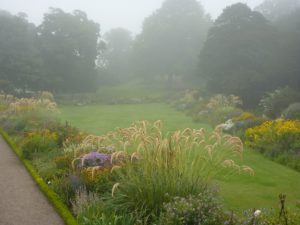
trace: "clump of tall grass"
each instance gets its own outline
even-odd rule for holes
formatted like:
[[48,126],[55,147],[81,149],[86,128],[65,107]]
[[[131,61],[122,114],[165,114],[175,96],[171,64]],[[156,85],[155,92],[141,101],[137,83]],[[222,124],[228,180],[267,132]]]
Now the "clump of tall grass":
[[126,154],[136,155],[135,160],[126,158],[128,161],[119,169],[113,171],[117,176],[117,182],[113,183],[112,193],[107,193],[104,199],[108,208],[121,214],[134,213],[136,221],[143,221],[140,223],[146,223],[150,220],[154,220],[160,213],[162,209],[163,203],[168,202],[175,196],[184,197],[191,195],[198,195],[208,189],[211,181],[217,174],[227,172],[234,170],[253,173],[252,168],[245,166],[240,166],[237,162],[242,159],[243,145],[239,138],[228,135],[224,135],[219,128],[209,134],[203,129],[193,130],[188,128],[182,131],[178,131],[173,133],[163,134],[161,130],[162,125],[160,121],[151,124],[145,121],[132,124],[130,128],[119,129],[104,136],[98,137],[88,137],[85,142],[97,144],[101,149],[105,146],[112,146],[116,151],[115,155]]

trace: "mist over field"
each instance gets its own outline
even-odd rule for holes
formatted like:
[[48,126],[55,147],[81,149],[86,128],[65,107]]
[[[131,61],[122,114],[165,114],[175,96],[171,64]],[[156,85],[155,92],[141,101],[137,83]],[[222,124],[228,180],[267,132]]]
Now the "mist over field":
[[[29,224],[35,224],[45,210],[27,197],[35,191],[19,183],[30,178],[18,179],[24,163],[49,201],[63,220],[50,224],[87,225],[242,225],[300,225],[300,0],[122,0],[50,0],[40,1],[0,0],[0,135],[0,160],[0,193],[10,190],[9,195],[0,196],[0,224],[19,225],[19,211]],[[12,149],[20,159],[18,167],[12,164],[8,154]],[[14,179],[9,178],[14,170]]]
[[[86,12],[90,18],[101,24],[101,30],[105,31],[117,27],[122,27],[127,29],[136,34],[141,31],[143,20],[160,7],[164,0],[154,0],[150,1],[146,0],[130,0],[126,1],[112,0],[111,1],[105,0],[93,0],[83,1],[77,0],[73,1],[67,0],[62,1],[58,0],[37,1],[33,0],[25,1],[15,0],[10,1],[0,0],[0,8],[8,11],[14,14],[20,12],[25,12],[28,16],[29,20],[37,25],[42,22],[43,15],[48,9],[50,7],[60,8],[68,12],[78,9]],[[224,0],[220,1],[216,0],[205,0],[200,2],[204,7],[207,13],[208,13],[214,18],[220,15],[225,6],[238,2],[235,0]],[[247,0],[249,1],[242,1],[246,3],[252,8],[262,2],[262,0]]]

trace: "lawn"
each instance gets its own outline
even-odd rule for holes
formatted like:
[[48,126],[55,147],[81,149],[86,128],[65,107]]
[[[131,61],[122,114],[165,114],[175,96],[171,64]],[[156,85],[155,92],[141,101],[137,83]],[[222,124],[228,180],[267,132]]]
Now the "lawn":
[[136,121],[147,120],[153,122],[160,120],[164,123],[163,130],[166,131],[174,131],[179,129],[183,129],[188,127],[193,128],[199,128],[203,127],[210,130],[212,128],[206,124],[194,123],[190,117],[184,115],[180,112],[178,112],[166,104],[140,104],[138,105],[102,105],[80,106],[60,106],[61,116],[62,120],[66,120],[83,131],[99,135],[104,134],[118,127],[122,128],[127,127],[133,122]]
[[[255,171],[255,175],[251,176],[242,174],[236,174],[226,178],[218,178],[217,182],[220,187],[220,193],[226,207],[233,210],[240,211],[245,209],[254,208],[278,207],[278,194],[283,193],[287,194],[288,207],[296,207],[296,202],[300,200],[300,173],[280,165],[269,160],[251,150],[245,150],[244,160],[244,164],[252,167]],[[69,121],[73,125],[86,132],[100,135],[119,127],[128,127],[133,121],[142,120],[154,121],[159,119],[163,121],[165,132],[183,129],[187,127],[194,128],[198,128],[203,127],[207,129],[211,129],[210,125],[204,124],[194,123],[191,119],[180,112],[178,112],[169,106],[164,104],[145,104],[141,105],[103,105],[81,106],[61,106],[61,119]]]

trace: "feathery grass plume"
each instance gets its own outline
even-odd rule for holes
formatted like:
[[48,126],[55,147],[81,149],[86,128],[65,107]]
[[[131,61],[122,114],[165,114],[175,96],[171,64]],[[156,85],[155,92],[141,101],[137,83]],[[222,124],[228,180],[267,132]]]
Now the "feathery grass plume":
[[53,112],[58,112],[57,105],[54,101],[53,99],[49,99],[31,98],[23,98],[17,99],[19,98],[14,98],[14,101],[11,101],[7,110],[8,113],[16,114],[20,114],[25,112],[38,111],[43,111],[41,110]]
[[96,178],[95,177],[95,175],[97,171],[101,171],[103,168],[100,166],[95,166],[97,167],[92,167],[92,179]]
[[250,174],[250,175],[254,176],[255,172],[254,171],[251,167],[247,166],[242,166],[242,171]]
[[[186,196],[190,194],[198,194],[203,192],[217,174],[223,175],[235,171],[250,172],[250,168],[242,167],[238,165],[241,158],[243,145],[241,143],[240,139],[225,135],[220,131],[214,131],[212,134],[206,133],[204,129],[193,130],[188,128],[183,131],[176,131],[172,133],[163,134],[160,129],[161,123],[156,122],[152,126],[149,122],[144,121],[134,123],[128,128],[123,128],[115,130],[113,135],[105,136],[106,138],[102,145],[115,145],[117,149],[126,151],[116,152],[111,155],[112,164],[116,166],[120,166],[117,162],[120,157],[126,159],[125,166],[121,166],[122,170],[115,170],[116,180],[111,184],[113,187],[113,197],[107,195],[107,204],[111,209],[126,213],[134,211],[138,213],[136,219],[159,214],[163,202],[167,201],[165,193],[169,193],[172,196]],[[122,187],[115,191],[121,182]],[[138,155],[138,160],[132,160]]]
[[130,159],[131,162],[133,162],[139,159],[139,154],[137,152],[133,152],[135,153],[131,154]]
[[79,164],[82,164],[82,158],[75,158],[72,162],[72,166],[73,170],[77,169],[77,168]]
[[112,173],[113,172],[116,170],[123,168],[120,166],[114,165],[116,166],[113,166],[110,172]]
[[115,183],[113,186],[111,194],[112,197],[114,197],[115,192],[119,186],[121,184],[119,183]]

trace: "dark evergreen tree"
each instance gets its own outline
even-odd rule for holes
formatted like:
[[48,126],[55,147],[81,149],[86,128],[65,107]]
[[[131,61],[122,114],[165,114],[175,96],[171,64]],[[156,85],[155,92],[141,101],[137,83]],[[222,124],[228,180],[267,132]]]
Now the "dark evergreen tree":
[[260,13],[253,11],[245,4],[239,3],[226,8],[220,16],[215,22],[213,26],[210,30],[204,47],[200,56],[200,75],[206,79],[208,90],[214,92],[239,95],[244,100],[247,105],[257,103],[258,100],[267,90],[271,90],[279,84],[274,78],[278,76],[276,70],[277,65],[278,43],[277,33],[271,25]]

